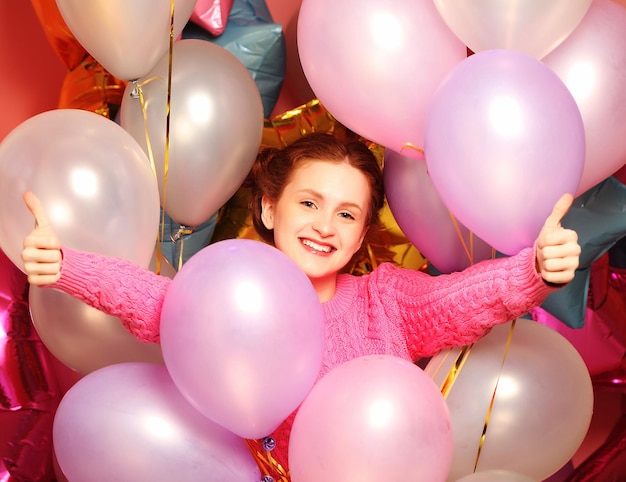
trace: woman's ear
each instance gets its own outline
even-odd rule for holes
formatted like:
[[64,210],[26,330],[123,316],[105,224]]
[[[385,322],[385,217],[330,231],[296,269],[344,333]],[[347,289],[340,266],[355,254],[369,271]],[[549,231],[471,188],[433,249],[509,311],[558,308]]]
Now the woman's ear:
[[261,219],[264,225],[268,230],[272,230],[274,226],[273,219],[273,204],[265,194],[261,199]]

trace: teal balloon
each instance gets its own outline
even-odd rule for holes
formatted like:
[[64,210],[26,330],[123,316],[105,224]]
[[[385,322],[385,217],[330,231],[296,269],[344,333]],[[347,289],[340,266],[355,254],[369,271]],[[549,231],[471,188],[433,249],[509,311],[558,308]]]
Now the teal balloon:
[[285,77],[286,61],[286,47],[282,26],[274,22],[267,6],[264,0],[234,0],[230,12],[227,24],[223,32],[218,36],[213,35],[197,24],[190,22],[183,28],[182,39],[198,39],[208,41],[220,45],[240,60],[246,67],[256,83],[261,95],[265,118],[269,117],[276,103]]

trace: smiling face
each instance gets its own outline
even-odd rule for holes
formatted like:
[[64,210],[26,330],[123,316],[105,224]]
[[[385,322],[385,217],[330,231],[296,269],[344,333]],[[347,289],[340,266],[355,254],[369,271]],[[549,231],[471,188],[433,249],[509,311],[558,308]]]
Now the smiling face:
[[273,201],[266,197],[262,197],[262,219],[267,229],[274,229],[274,245],[286,254],[302,269],[312,282],[321,301],[327,301],[334,294],[337,274],[350,260],[360,247],[367,230],[367,222],[371,196],[371,188],[367,178],[362,172],[346,163],[315,160],[302,162],[293,172],[279,199]]

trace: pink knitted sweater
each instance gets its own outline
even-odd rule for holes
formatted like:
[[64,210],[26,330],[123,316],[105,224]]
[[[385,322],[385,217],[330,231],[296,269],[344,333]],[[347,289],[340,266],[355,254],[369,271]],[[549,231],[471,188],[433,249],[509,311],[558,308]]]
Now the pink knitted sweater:
[[[545,283],[535,269],[535,255],[533,249],[527,248],[515,256],[478,263],[461,272],[437,276],[433,276],[383,263],[370,274],[362,276],[339,275],[335,297],[323,305],[325,329],[325,347],[320,376],[345,361],[368,354],[389,354],[413,361],[434,354],[447,347],[471,344],[486,334],[493,325],[513,320],[541,303],[555,289]],[[63,251],[62,275],[59,281],[50,286],[61,290],[108,314],[119,317],[128,331],[142,341],[159,342],[160,313],[165,294],[172,280],[123,260],[73,250],[65,247]],[[289,435],[295,412],[271,435],[276,444],[270,455],[286,469]],[[275,480],[280,480],[280,473],[274,474]]]

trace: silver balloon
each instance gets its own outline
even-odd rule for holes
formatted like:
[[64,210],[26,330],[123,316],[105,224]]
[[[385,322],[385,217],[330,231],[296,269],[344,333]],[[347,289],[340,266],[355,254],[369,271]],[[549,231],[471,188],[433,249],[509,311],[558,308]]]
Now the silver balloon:
[[[568,462],[580,446],[589,428],[593,407],[593,389],[590,376],[583,360],[574,347],[560,334],[548,327],[533,321],[519,318],[513,327],[511,323],[495,326],[490,333],[472,346],[468,356],[463,357],[462,348],[445,350],[431,359],[425,370],[447,393],[446,399],[452,420],[454,437],[454,455],[448,481],[455,481],[472,473],[498,469],[522,474],[536,480],[543,480],[556,472]],[[464,360],[464,364],[458,364],[456,360]]]
[[[201,40],[188,39],[175,42],[172,54],[171,96],[169,100],[169,119],[167,114],[168,100],[168,73],[170,62],[169,54],[164,56],[149,73],[136,84],[129,83],[124,94],[120,112],[120,123],[143,147],[148,157],[152,157],[158,178],[162,206],[171,218],[183,225],[196,226],[207,220],[236,192],[249,172],[260,147],[264,120],[261,96],[255,82],[246,68],[236,57],[220,46]],[[131,94],[139,88],[142,96]],[[164,174],[167,160],[167,178]],[[169,132],[166,127],[169,120]]]
[[32,320],[39,336],[44,344],[56,358],[68,367],[82,374],[88,374],[100,368],[117,363],[136,361],[164,364],[159,344],[141,342],[128,332],[117,317],[107,315],[64,293],[56,290],[30,286],[30,306]]

